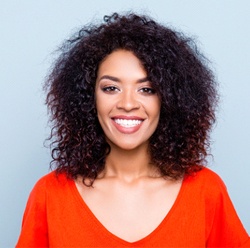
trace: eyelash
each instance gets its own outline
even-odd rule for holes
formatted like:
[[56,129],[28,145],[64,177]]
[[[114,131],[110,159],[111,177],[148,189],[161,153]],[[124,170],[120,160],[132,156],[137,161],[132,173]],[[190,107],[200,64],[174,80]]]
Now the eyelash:
[[102,90],[102,91],[106,92],[110,92],[119,91],[119,89],[117,87],[113,86],[105,86],[107,87],[103,87]]
[[[148,87],[144,87],[140,89],[139,88],[139,92],[142,92],[143,94],[147,94],[151,95],[156,94],[156,90],[152,88]],[[102,88],[102,90],[103,92],[112,93],[116,91],[121,91],[115,86],[106,86]]]
[[156,93],[156,90],[152,88],[148,87],[143,87],[145,88],[141,88],[140,91],[141,91],[142,89],[143,93],[152,95]]

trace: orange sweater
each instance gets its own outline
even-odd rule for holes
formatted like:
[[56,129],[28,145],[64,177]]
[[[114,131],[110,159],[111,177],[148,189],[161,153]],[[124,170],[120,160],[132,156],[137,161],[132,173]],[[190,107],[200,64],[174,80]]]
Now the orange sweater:
[[157,228],[150,234],[144,238],[136,242],[130,243],[119,238],[108,231],[98,220],[84,202],[77,190],[74,181],[68,179],[62,173],[57,179],[54,172],[47,175],[38,181],[31,193],[24,214],[21,233],[16,247],[116,247],[230,247],[250,247],[250,239],[239,219],[230,200],[225,187],[221,180],[215,173],[208,169],[203,169],[194,176],[190,176],[185,178],[177,198],[171,210]]

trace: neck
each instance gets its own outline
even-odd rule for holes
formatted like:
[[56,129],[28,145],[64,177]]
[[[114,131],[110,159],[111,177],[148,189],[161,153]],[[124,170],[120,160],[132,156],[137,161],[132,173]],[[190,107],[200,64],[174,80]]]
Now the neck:
[[156,170],[154,166],[150,162],[150,155],[147,148],[143,146],[133,150],[123,150],[116,147],[111,147],[111,153],[107,156],[106,160],[105,169],[101,177],[115,177],[127,181],[132,181],[141,177],[150,177],[155,175]]

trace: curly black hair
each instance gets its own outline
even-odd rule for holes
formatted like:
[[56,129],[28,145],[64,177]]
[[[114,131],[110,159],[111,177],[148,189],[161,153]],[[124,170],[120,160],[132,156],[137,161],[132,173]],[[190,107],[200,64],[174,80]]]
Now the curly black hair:
[[212,71],[208,68],[209,62],[198,50],[193,40],[174,30],[156,22],[148,16],[141,16],[131,13],[122,16],[116,13],[105,17],[103,23],[96,25],[89,25],[84,27],[75,35],[64,43],[60,50],[61,52],[52,69],[45,84],[47,95],[46,102],[50,111],[52,126],[51,136],[52,156],[51,165],[55,165],[57,173],[64,172],[73,179],[80,175],[84,180],[88,178],[93,182],[105,166],[105,159],[110,151],[110,147],[105,140],[105,136],[98,120],[95,107],[95,84],[99,65],[107,55],[118,49],[124,49],[132,52],[142,63],[154,88],[158,93],[161,99],[161,109],[158,127],[150,139],[149,146],[152,162],[158,168],[162,175],[175,179],[179,178],[186,174],[190,174],[200,169],[205,163],[208,150],[210,146],[209,136],[212,125],[215,121],[215,113],[218,100],[217,87]]

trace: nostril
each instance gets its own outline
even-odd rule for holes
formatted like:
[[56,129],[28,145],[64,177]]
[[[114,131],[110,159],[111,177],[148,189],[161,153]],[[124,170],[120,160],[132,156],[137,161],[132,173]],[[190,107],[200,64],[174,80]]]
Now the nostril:
[[128,110],[133,109],[141,107],[140,106],[139,102],[135,99],[122,99],[117,103],[117,107],[120,108],[122,108]]

